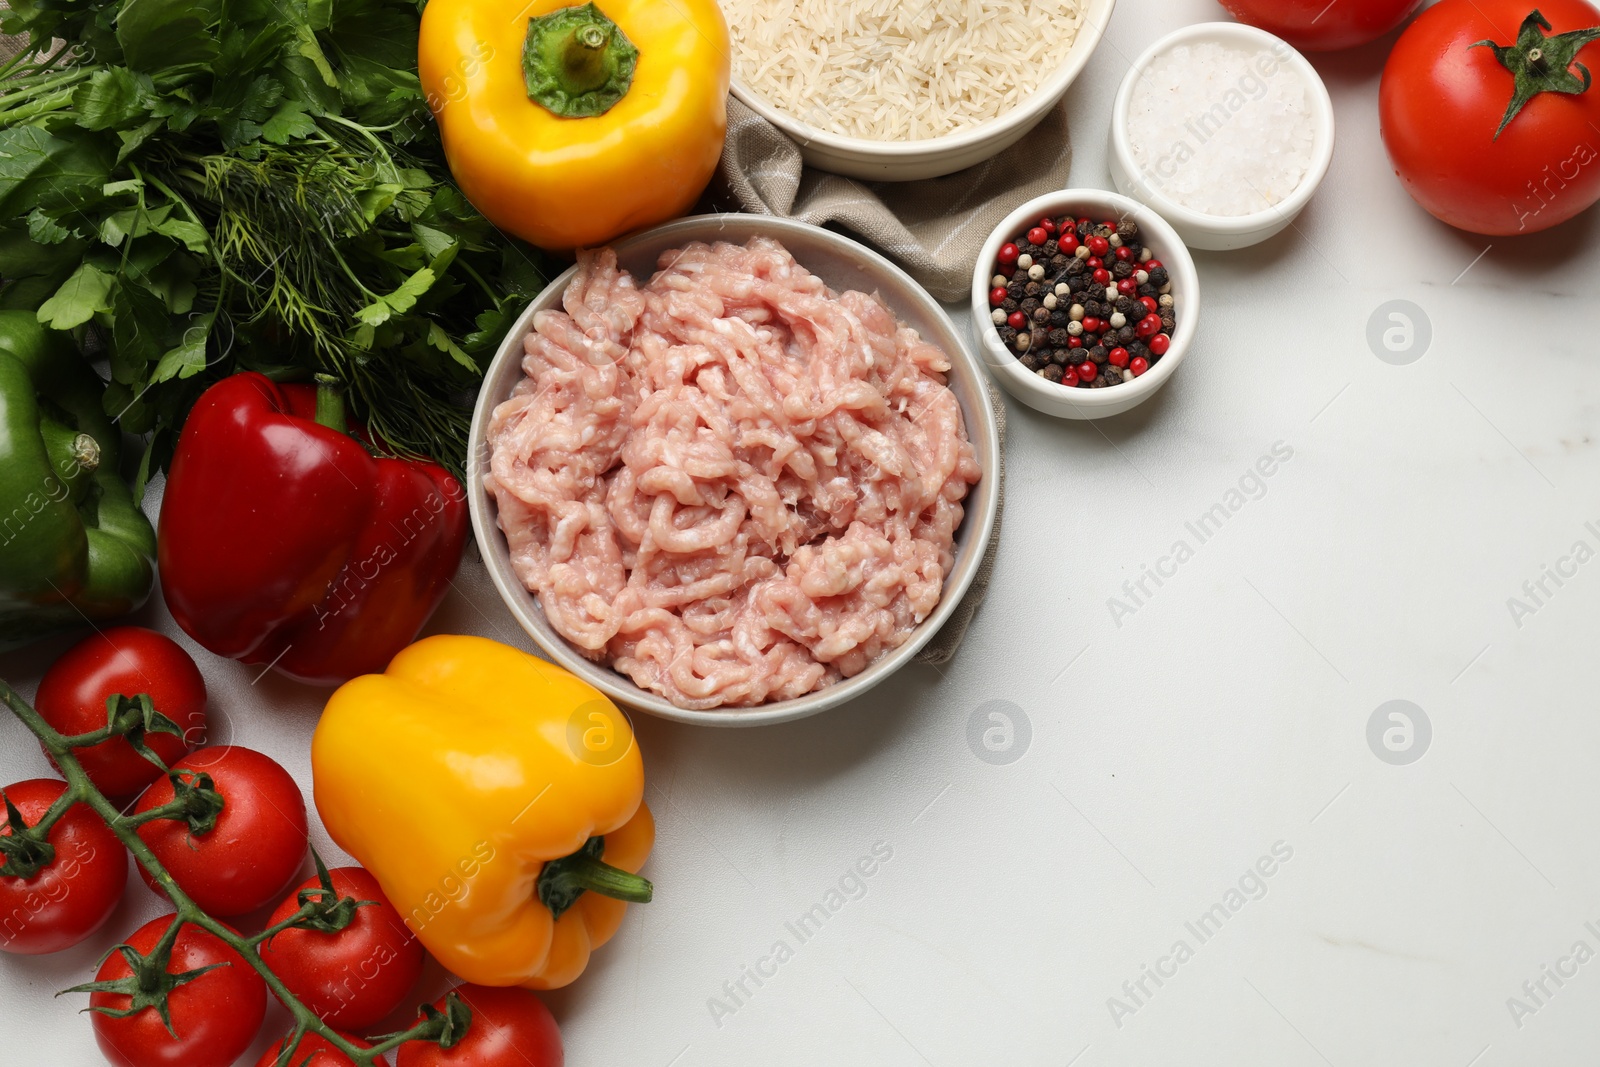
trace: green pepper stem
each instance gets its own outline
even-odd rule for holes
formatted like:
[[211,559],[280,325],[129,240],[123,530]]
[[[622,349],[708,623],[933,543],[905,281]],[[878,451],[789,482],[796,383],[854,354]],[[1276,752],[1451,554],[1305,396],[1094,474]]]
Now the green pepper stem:
[[348,433],[348,425],[343,394],[332,379],[320,374],[317,378],[316,408],[315,421],[319,424],[341,433]]
[[557,920],[586,890],[633,903],[647,903],[653,898],[653,886],[648,879],[605,863],[601,858],[604,850],[604,838],[594,835],[575,853],[546,863],[536,883],[536,895]]
[[563,870],[559,880],[562,887],[586,890],[617,899],[635,903],[649,903],[653,896],[653,885],[649,880],[598,860],[582,858]]
[[592,3],[561,8],[530,19],[524,45],[523,64],[528,97],[533,101],[562,118],[584,118],[602,115],[623,98],[631,86],[639,52],[619,27]]

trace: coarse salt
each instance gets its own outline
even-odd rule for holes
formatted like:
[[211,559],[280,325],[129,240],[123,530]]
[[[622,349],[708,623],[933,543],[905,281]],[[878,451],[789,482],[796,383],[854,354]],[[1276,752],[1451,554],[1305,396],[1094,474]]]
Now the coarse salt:
[[1178,45],[1153,59],[1132,93],[1127,122],[1132,156],[1148,182],[1166,197],[1191,210],[1214,216],[1238,217],[1269,209],[1291,196],[1307,175],[1312,160],[1315,125],[1308,88],[1301,74],[1290,64],[1288,48],[1250,49],[1212,42]]

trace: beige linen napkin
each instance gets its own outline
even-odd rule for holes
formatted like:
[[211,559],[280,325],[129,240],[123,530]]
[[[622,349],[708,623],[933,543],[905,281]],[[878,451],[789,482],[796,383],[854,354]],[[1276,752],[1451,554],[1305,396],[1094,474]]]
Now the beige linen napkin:
[[1071,152],[1065,104],[1058,105],[1034,130],[1015,145],[987,161],[947,176],[908,182],[866,182],[804,167],[796,143],[732,96],[728,102],[729,125],[715,197],[724,209],[788,217],[849,232],[891,257],[941,302],[966,301],[970,292],[972,269],[983,244],[1004,217],[1026,200],[1067,186]]

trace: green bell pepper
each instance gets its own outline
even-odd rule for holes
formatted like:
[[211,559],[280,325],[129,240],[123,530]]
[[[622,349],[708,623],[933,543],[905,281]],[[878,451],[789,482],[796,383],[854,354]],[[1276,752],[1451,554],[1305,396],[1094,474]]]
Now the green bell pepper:
[[102,408],[103,383],[63,334],[42,327],[30,311],[0,310],[0,649],[17,647],[56,631],[125,614],[143,605],[153,586],[156,537],[120,470],[120,434]]

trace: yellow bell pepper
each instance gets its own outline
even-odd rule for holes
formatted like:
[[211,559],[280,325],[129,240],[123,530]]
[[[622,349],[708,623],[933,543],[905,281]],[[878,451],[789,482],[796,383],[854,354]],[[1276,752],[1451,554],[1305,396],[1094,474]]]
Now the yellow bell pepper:
[[337,689],[327,704],[311,744],[315,803],[332,838],[371,872],[427,949],[450,971],[475,984],[551,989],[568,984],[582,973],[591,953],[616,933],[628,901],[649,901],[651,884],[637,875],[654,843],[654,822],[643,798],[643,764],[627,719],[600,692],[566,671],[509,646],[474,636],[434,636],[415,643],[396,656],[384,674],[360,676]]
[[429,0],[421,19],[419,73],[424,93],[437,119],[448,163],[464,195],[496,226],[543,248],[565,249],[602,244],[626,232],[682,215],[696,202],[716,168],[725,135],[731,47],[718,0],[601,0],[600,5],[565,6],[556,0]]

